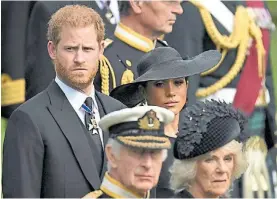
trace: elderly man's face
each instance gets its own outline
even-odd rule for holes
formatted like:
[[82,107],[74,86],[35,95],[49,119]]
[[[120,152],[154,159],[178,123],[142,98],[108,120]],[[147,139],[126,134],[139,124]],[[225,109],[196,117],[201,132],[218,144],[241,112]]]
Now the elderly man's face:
[[114,173],[113,177],[120,181],[125,187],[137,193],[144,193],[149,190],[153,188],[157,184],[162,164],[164,158],[162,150],[149,150],[137,149],[121,146],[119,157],[116,158],[115,163]]
[[145,1],[142,8],[142,13],[141,17],[143,25],[146,27],[151,30],[156,34],[159,35],[169,33],[172,31],[173,25],[175,23],[177,16],[183,13],[183,10],[181,6],[181,2],[180,0],[176,0],[168,1],[163,0],[161,1]]
[[230,186],[233,173],[235,165],[234,156],[230,151],[223,147],[212,152],[210,157],[205,158],[205,159],[197,161],[197,169],[196,174],[195,181],[192,185],[192,189],[200,193],[204,196],[209,198],[221,196],[226,193]]

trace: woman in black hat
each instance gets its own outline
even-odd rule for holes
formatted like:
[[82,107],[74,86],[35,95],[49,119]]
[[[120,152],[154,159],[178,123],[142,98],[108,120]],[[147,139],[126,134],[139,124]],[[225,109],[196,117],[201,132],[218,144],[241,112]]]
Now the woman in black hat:
[[[178,131],[179,115],[186,103],[187,95],[187,85],[186,78],[192,75],[199,74],[213,67],[219,62],[221,55],[217,50],[205,52],[189,60],[183,60],[179,53],[174,49],[170,47],[161,47],[153,50],[142,57],[138,64],[138,71],[139,77],[131,83],[119,86],[112,91],[110,95],[123,103],[129,107],[145,104],[159,106],[173,111],[175,115],[174,121],[165,127],[165,132],[173,145]],[[160,177],[156,192],[156,197],[161,198],[171,197],[173,195],[173,191],[169,187],[169,181],[170,177],[169,168],[173,162],[172,147],[167,158],[163,165]]]
[[238,141],[242,139],[246,119],[242,113],[234,109],[231,105],[224,102],[213,101],[200,102],[186,109],[183,113],[180,120],[180,131],[174,145],[174,155],[175,159],[171,169],[171,178],[170,183],[172,188],[176,193],[175,198],[216,198],[226,196],[233,181],[241,176],[245,172],[248,165],[246,159],[243,144]]

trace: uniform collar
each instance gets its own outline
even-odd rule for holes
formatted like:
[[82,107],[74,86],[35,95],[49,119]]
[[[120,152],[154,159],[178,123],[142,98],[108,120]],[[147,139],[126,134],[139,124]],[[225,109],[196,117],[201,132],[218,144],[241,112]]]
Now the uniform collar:
[[[136,193],[133,192],[127,189],[126,187],[116,180],[109,175],[108,172],[106,172],[100,188],[105,193],[113,198],[142,198],[141,196]],[[147,198],[149,198],[149,191],[147,194]]]
[[117,38],[131,46],[139,50],[144,52],[148,52],[154,49],[156,44],[156,40],[154,41],[141,35],[130,28],[126,26],[121,23],[119,23],[116,28],[114,34]]

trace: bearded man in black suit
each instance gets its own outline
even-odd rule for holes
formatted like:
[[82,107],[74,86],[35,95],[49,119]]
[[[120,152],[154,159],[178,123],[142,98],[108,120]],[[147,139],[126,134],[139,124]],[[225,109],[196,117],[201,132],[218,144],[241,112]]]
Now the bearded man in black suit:
[[98,61],[103,54],[104,46],[104,24],[99,14],[92,9],[85,6],[71,5],[59,9],[50,19],[47,33],[48,39],[48,52],[55,66],[56,77],[45,90],[26,102],[13,112],[8,123],[4,145],[3,168],[3,191],[4,197],[35,198],[45,197],[49,198],[64,197],[76,198],[84,196],[88,192],[98,189],[106,169],[106,160],[103,149],[109,135],[100,129],[98,122],[105,114],[125,107],[124,105],[108,96],[95,91],[93,81],[98,69]]

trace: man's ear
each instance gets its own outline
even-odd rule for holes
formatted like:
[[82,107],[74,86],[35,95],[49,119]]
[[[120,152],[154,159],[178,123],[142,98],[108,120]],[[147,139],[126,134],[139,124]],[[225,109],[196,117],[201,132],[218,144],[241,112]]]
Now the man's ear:
[[49,55],[52,60],[56,59],[56,47],[52,41],[48,41],[47,47]]
[[135,14],[140,14],[142,11],[142,7],[143,1],[139,0],[129,0],[130,6]]
[[105,150],[106,156],[109,163],[112,168],[116,168],[117,166],[118,159],[116,157],[112,150],[112,147],[110,145],[106,145]]
[[103,39],[99,44],[99,53],[100,57],[98,58],[100,59],[104,52],[105,45],[105,41]]

